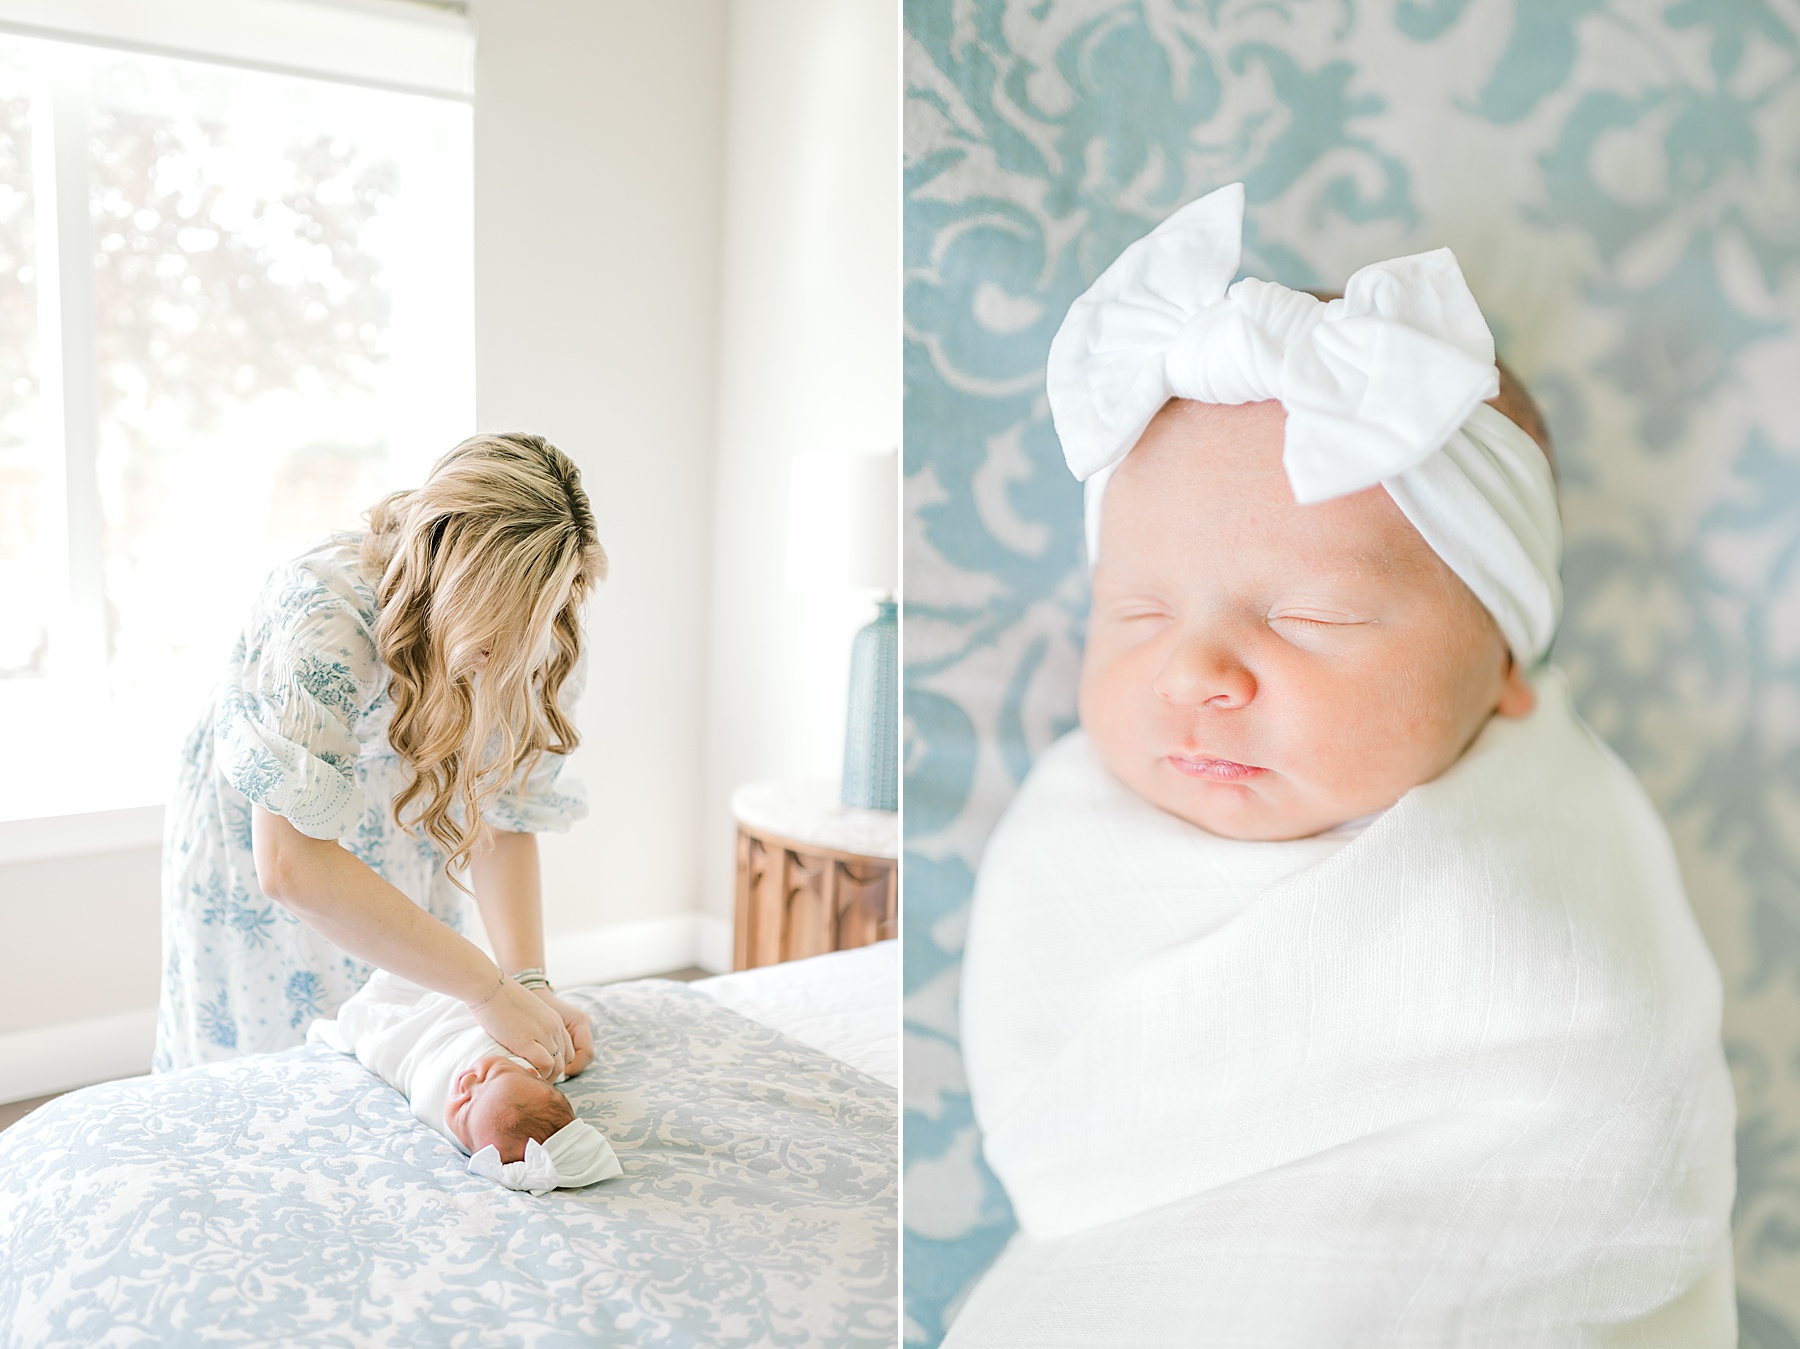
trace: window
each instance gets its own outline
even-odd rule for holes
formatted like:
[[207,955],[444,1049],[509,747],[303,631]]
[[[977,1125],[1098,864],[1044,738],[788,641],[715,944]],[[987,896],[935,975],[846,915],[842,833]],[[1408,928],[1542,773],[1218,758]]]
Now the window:
[[419,481],[432,459],[474,429],[469,105],[462,100],[0,33],[0,728],[0,821],[160,803],[183,738],[201,716],[233,639],[268,569],[327,532],[348,527],[381,492]]

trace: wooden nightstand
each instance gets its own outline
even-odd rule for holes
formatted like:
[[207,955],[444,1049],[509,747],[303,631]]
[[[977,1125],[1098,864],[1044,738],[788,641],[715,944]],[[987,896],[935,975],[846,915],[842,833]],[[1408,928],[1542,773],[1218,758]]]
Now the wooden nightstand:
[[896,812],[858,810],[841,805],[835,783],[814,781],[776,781],[750,784],[734,793],[731,807],[738,824],[734,968],[741,970],[863,945],[897,936],[899,830]]

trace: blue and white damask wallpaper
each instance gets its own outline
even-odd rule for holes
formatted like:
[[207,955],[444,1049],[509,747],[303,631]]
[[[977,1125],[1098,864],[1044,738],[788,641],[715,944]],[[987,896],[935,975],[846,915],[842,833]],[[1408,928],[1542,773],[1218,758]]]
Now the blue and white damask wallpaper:
[[1544,405],[1557,444],[1567,535],[1568,612],[1557,648],[1587,719],[1627,758],[1655,797],[1676,839],[1693,903],[1727,981],[1725,1033],[1738,1091],[1740,1192],[1735,1217],[1744,1345],[1800,1349],[1800,4],[1775,0],[908,0],[906,97],[906,1241],[907,1343],[936,1344],[959,1298],[1013,1229],[1004,1196],[982,1163],[957,1050],[956,990],[966,907],[984,839],[1038,752],[1071,725],[1085,606],[1078,489],[1064,469],[1042,389],[1044,354],[1066,306],[1127,243],[1191,197],[1235,179],[1248,189],[1245,272],[1300,286],[1335,288],[1362,263],[1447,244],[1455,251],[1508,359]]

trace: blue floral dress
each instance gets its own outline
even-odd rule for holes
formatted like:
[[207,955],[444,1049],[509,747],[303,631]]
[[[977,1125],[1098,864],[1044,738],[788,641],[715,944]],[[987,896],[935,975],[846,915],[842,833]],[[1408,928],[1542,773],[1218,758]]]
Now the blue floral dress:
[[[335,839],[421,907],[460,932],[468,916],[468,898],[452,884],[437,846],[396,825],[390,803],[410,778],[386,737],[392,709],[374,639],[377,611],[374,587],[361,570],[356,536],[337,536],[272,573],[231,656],[225,679],[184,747],[179,778],[167,811],[162,874],[163,974],[153,1069],[158,1072],[300,1043],[312,1018],[330,1015],[366,981],[372,967],[333,946],[261,892],[252,857],[251,805],[260,805],[315,839]],[[578,784],[558,784],[561,756],[545,755],[528,779],[516,782],[485,810],[485,821],[499,829],[526,832],[563,831],[586,813]],[[585,672],[579,668],[564,686],[561,702],[571,712]]]

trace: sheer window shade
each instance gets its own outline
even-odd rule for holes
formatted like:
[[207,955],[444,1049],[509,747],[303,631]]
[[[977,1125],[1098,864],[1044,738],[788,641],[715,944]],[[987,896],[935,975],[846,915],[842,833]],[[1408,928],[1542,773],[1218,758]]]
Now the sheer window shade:
[[[354,527],[358,511],[382,492],[413,481],[473,424],[469,116],[466,89],[424,89],[405,49],[451,35],[469,50],[467,21],[416,4],[230,0],[229,8],[281,30],[278,15],[307,20],[325,40],[279,43],[281,61],[247,59],[229,24],[195,32],[214,5],[172,0],[140,6],[157,31],[127,22],[138,5],[0,0],[0,468],[0,721],[13,732],[0,757],[0,861],[12,830],[39,828],[49,816],[132,820],[160,799],[186,724],[194,721],[241,610],[269,568],[327,530]],[[397,60],[379,66],[381,42],[358,40],[385,24]],[[96,827],[93,847],[126,843]],[[455,84],[448,63],[439,62],[437,84]]]
[[474,30],[463,5],[415,0],[146,0],[0,0],[0,31],[335,80],[407,92],[466,99],[473,93]]

